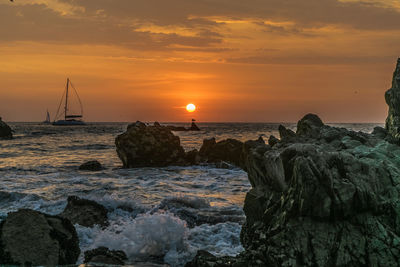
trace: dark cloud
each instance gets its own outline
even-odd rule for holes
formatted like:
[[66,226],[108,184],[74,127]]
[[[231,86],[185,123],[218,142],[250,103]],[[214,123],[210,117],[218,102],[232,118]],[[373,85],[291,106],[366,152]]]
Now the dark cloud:
[[[273,33],[278,34],[301,35],[313,37],[318,34],[305,33],[307,29],[331,25],[367,30],[400,30],[400,14],[397,10],[360,2],[345,3],[335,0],[254,0],[250,1],[236,0],[82,0],[58,0],[62,3],[78,7],[73,14],[64,15],[44,5],[35,4],[27,5],[16,5],[0,4],[0,41],[28,41],[57,42],[79,44],[96,44],[115,45],[144,50],[172,50],[178,46],[196,47],[200,50],[209,49],[216,49],[225,50],[223,39],[232,33],[221,31],[224,23],[213,21],[213,17],[219,18],[242,19],[248,20],[264,29],[265,34]],[[194,34],[188,35],[173,31],[155,32],[147,29],[152,26],[163,27],[179,27]],[[294,24],[288,27],[266,22],[267,21],[290,21]]]

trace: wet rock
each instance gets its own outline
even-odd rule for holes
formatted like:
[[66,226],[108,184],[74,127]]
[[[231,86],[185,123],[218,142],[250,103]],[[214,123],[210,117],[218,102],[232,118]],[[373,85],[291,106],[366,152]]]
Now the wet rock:
[[228,162],[233,164],[236,166],[240,167],[242,163],[242,158],[243,142],[233,139],[228,139],[216,142],[214,137],[210,139],[205,139],[201,148],[199,152],[200,156],[207,162],[212,163],[218,163],[222,161]]
[[6,123],[2,121],[1,116],[0,119],[0,139],[12,139],[13,135],[12,133],[12,129]]
[[79,241],[75,228],[69,220],[56,216],[52,216],[36,211],[26,209],[22,209],[16,212],[9,213],[6,219],[0,223],[0,264],[19,265],[50,266],[75,264],[80,254]]
[[92,161],[90,161],[86,162],[81,165],[80,164],[79,170],[96,171],[100,171],[104,169],[100,162],[99,162],[96,160]]
[[117,153],[123,164],[123,168],[146,167],[160,167],[172,165],[186,165],[185,157],[186,157],[184,150],[180,144],[180,139],[171,132],[167,127],[159,126],[147,126],[142,123],[138,122],[129,126],[126,132],[118,136],[115,141]]
[[393,76],[392,83],[392,87],[386,92],[385,97],[386,103],[388,104],[389,108],[388,114],[385,127],[390,135],[396,139],[400,141],[400,59],[399,57]]
[[154,126],[157,127],[161,127],[161,124],[160,123],[156,121],[155,123],[154,121]]
[[103,206],[94,201],[80,198],[76,196],[69,196],[67,201],[68,201],[67,205],[63,212],[59,216],[69,219],[72,223],[81,225],[87,227],[92,227],[95,225],[99,225],[105,228],[108,224],[107,212],[108,213],[107,209]]
[[104,247],[100,247],[89,251],[86,251],[84,255],[84,263],[98,263],[102,264],[119,265],[124,265],[127,259],[128,259],[126,255],[123,251],[109,250],[108,248]]

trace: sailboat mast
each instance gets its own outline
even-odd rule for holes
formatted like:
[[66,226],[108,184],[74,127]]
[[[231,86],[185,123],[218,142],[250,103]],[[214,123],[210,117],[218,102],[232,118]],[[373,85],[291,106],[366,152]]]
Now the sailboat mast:
[[68,103],[68,98],[69,82],[69,78],[67,78],[66,93],[65,106],[64,110],[65,108],[65,121],[67,118],[67,113],[68,107],[67,109]]

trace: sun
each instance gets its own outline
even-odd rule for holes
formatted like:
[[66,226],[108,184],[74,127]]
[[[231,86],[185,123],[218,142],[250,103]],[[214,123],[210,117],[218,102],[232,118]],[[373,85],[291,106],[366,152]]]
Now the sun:
[[193,104],[189,104],[186,106],[186,110],[189,112],[194,112],[196,110],[196,106]]

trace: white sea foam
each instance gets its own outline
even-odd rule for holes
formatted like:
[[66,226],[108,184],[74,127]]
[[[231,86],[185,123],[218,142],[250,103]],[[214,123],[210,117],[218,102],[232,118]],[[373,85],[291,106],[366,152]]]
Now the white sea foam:
[[[141,214],[134,219],[126,214],[111,214],[112,220],[107,228],[103,230],[97,226],[90,228],[75,225],[80,241],[80,245],[82,253],[79,262],[82,263],[84,251],[96,248],[100,246],[104,246],[114,250],[123,250],[127,255],[130,263],[140,261],[168,263],[172,266],[182,266],[193,258],[199,249],[205,249],[216,255],[235,255],[241,252],[243,249],[239,241],[240,225],[233,223],[223,223],[215,225],[202,225],[191,229],[187,228],[186,223],[172,214],[165,212],[160,212],[153,214]],[[121,212],[117,210],[114,212]]]

